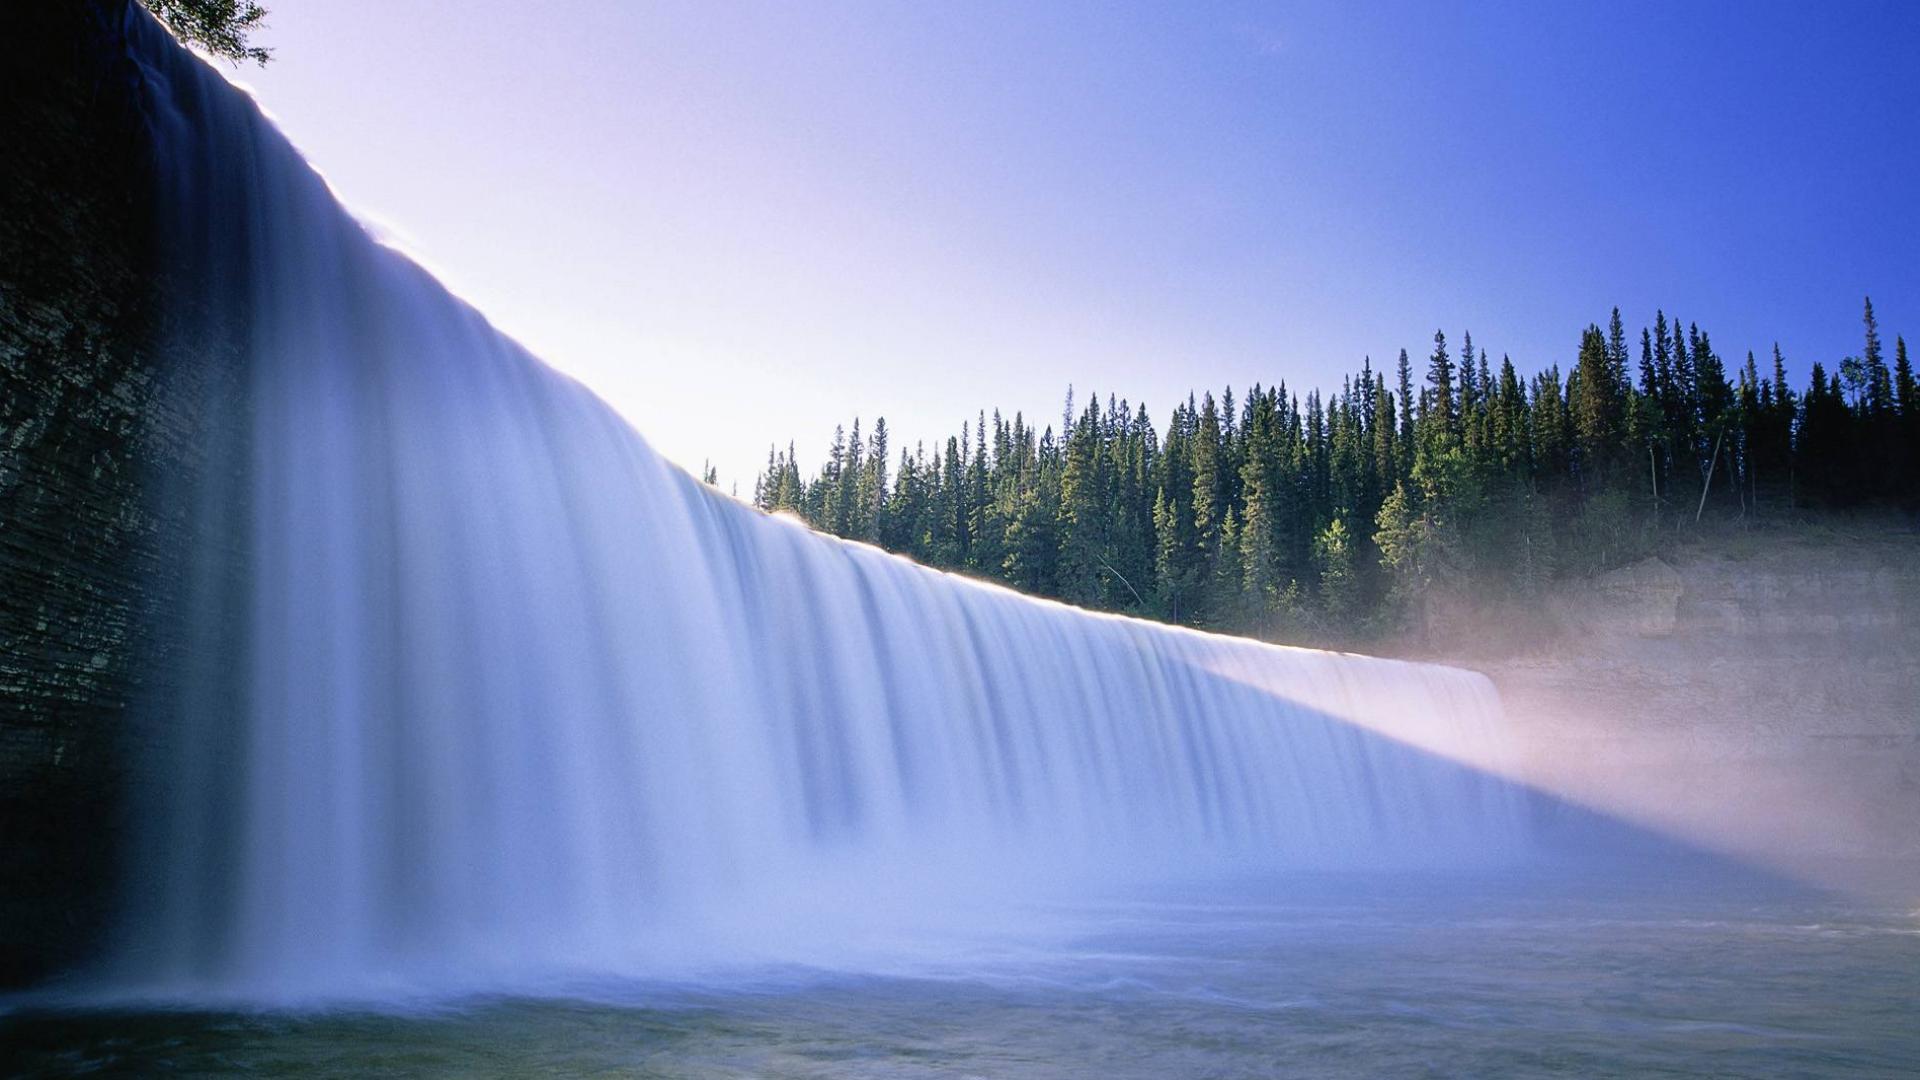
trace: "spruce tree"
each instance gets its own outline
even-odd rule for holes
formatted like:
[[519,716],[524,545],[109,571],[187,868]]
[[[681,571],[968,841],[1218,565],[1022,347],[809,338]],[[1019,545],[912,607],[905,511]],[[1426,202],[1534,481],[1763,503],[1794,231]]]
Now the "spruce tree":
[[1316,536],[1314,550],[1318,598],[1327,624],[1349,634],[1353,632],[1360,615],[1361,601],[1356,546],[1344,518],[1336,517]]
[[1399,398],[1399,446],[1396,457],[1400,465],[1402,479],[1411,469],[1415,436],[1414,425],[1415,402],[1408,351],[1404,348],[1399,351],[1397,366],[1397,382]]
[[1421,419],[1427,430],[1427,435],[1422,438],[1423,449],[1435,440],[1450,443],[1457,434],[1457,415],[1455,411],[1454,385],[1455,367],[1448,351],[1444,331],[1436,330],[1434,337],[1434,350],[1430,357],[1427,378],[1428,394],[1425,399],[1428,408]]
[[1532,419],[1534,479],[1537,488],[1548,491],[1558,488],[1568,478],[1572,439],[1571,427],[1558,365],[1553,365],[1535,376],[1529,409]]
[[[1583,489],[1591,494],[1601,490],[1617,467],[1620,448],[1624,441],[1624,407],[1612,346],[1596,324],[1583,332],[1577,365],[1578,384],[1570,396],[1578,447],[1577,463]],[[1617,308],[1614,316],[1617,329]]]
[[1058,580],[1062,597],[1073,603],[1099,607],[1105,598],[1107,571],[1106,552],[1110,521],[1108,514],[1108,464],[1104,453],[1102,424],[1097,395],[1088,404],[1068,441],[1062,474],[1059,517],[1061,550],[1058,566]]
[[1920,385],[1916,384],[1915,375],[1909,359],[1906,343],[1903,336],[1896,336],[1896,357],[1894,371],[1894,386],[1895,408],[1904,419],[1912,420],[1920,416]]
[[1865,346],[1861,357],[1865,374],[1865,403],[1870,414],[1891,412],[1893,407],[1891,382],[1884,360],[1877,322],[1870,297],[1864,300],[1864,326]]
[[1904,336],[1896,336],[1894,378],[1894,391],[1902,448],[1895,460],[1899,471],[1894,488],[1901,501],[1909,505],[1920,502],[1920,388],[1910,361]]
[[867,466],[861,494],[863,516],[865,525],[860,538],[873,543],[880,543],[880,525],[884,515],[888,481],[889,439],[885,418],[876,418],[867,456]]
[[1504,355],[1491,417],[1491,437],[1489,441],[1495,465],[1511,483],[1528,479],[1531,469],[1529,414],[1525,391],[1510,357]]
[[973,448],[967,463],[965,501],[968,543],[965,566],[983,575],[996,576],[1001,572],[1004,555],[1000,541],[1005,527],[993,516],[988,472],[990,455],[987,437],[985,411],[981,410],[975,419]]
[[1222,464],[1221,425],[1214,400],[1210,392],[1202,396],[1198,419],[1192,442],[1192,511],[1196,543],[1203,577],[1210,581],[1218,572],[1225,515],[1228,509]]
[[1494,385],[1486,350],[1482,349],[1479,355],[1477,380],[1479,388],[1474,410],[1466,419],[1468,443],[1478,452],[1484,450],[1488,440],[1489,422],[1489,411]]
[[1455,412],[1461,432],[1465,434],[1469,418],[1473,415],[1478,401],[1478,385],[1474,347],[1470,331],[1463,333],[1458,372],[1458,398]]
[[1246,451],[1241,475],[1245,509],[1239,523],[1240,586],[1246,612],[1257,620],[1272,616],[1288,579],[1284,548],[1283,527],[1289,515],[1299,513],[1299,508],[1287,505],[1285,469],[1280,443],[1283,437],[1274,393],[1261,393],[1257,385],[1249,400],[1249,422],[1243,426]]
[[1852,420],[1838,374],[1829,377],[1823,365],[1817,361],[1813,365],[1808,390],[1804,394],[1795,450],[1795,469],[1802,482],[1796,487],[1801,502],[1847,506],[1855,501],[1856,485],[1850,475]]
[[1887,496],[1895,493],[1901,470],[1897,464],[1903,455],[1902,423],[1899,416],[1895,378],[1885,361],[1871,300],[1867,298],[1864,305],[1865,347],[1861,358],[1865,385],[1864,402],[1858,433],[1861,443],[1856,449],[1870,477],[1867,485],[1873,495]]
[[1629,381],[1627,343],[1620,310],[1617,306],[1612,309],[1608,328],[1606,350],[1610,381],[1618,386],[1619,390],[1610,393],[1623,392],[1630,387]]

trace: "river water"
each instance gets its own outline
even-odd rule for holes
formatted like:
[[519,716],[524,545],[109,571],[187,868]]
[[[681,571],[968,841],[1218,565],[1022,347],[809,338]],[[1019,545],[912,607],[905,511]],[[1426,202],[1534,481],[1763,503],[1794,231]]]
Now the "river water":
[[1895,1076],[1920,1074],[1920,911],[1761,883],[1637,873],[1622,880],[1340,878],[1031,910],[1001,921],[1032,932],[933,942],[864,971],[798,966],[740,969],[665,980],[558,983],[531,997],[384,1002],[379,1011],[241,1012],[17,1003],[0,1025],[0,1050],[21,1074],[451,1076],[862,1077]]

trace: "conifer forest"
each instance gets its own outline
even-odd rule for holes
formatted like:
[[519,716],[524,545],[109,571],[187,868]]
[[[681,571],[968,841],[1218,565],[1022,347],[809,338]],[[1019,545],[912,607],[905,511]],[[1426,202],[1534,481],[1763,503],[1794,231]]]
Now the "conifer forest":
[[1284,382],[1189,395],[1158,430],[1146,405],[1069,390],[1058,426],[983,411],[940,444],[895,450],[884,419],[835,431],[824,466],[804,477],[794,447],[772,451],[752,494],[757,507],[939,567],[1092,608],[1277,639],[1336,642],[1372,638],[1399,628],[1437,585],[1500,598],[1528,598],[1559,577],[1590,574],[1654,552],[1704,522],[1767,520],[1810,510],[1913,506],[1920,493],[1920,393],[1903,336],[1885,345],[1869,297],[1864,304],[1861,352],[1829,363],[1816,360],[1803,384],[1790,379],[1782,350],[1723,357],[1703,328],[1660,314],[1632,340],[1616,307],[1605,325],[1583,329],[1574,359],[1525,376],[1511,359],[1437,331],[1423,364],[1402,350],[1391,368],[1367,360],[1333,392],[1291,389]]

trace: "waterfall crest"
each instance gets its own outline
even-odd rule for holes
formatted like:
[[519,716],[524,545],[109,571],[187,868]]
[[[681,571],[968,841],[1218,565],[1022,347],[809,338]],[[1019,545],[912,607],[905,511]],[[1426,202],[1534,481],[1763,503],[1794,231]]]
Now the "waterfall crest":
[[669,465],[592,393],[531,357],[404,256],[372,240],[252,101],[179,47],[133,4],[126,37],[149,94],[169,251],[242,358],[243,402],[213,445],[225,467],[191,494],[218,539],[199,560],[186,619],[196,648],[180,699],[159,707],[170,727],[123,964],[153,985],[244,994],[345,994],[392,977],[493,983],[532,971],[646,972],[665,955],[702,957],[759,926],[767,951],[808,961],[861,937],[873,912],[936,907],[960,895],[992,902],[1174,877],[1501,859],[1526,844],[1520,795],[1494,769],[1504,754],[1500,703],[1486,679],[1464,671],[1276,646],[1099,615],[931,570],[758,513]]

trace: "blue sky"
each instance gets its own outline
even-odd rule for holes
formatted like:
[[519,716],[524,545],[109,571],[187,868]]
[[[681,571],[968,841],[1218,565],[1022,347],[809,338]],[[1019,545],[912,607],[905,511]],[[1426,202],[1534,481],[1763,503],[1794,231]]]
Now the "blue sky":
[[1190,388],[1270,382],[1331,386],[1366,354],[1387,365],[1402,346],[1422,357],[1437,326],[1532,368],[1571,360],[1581,327],[1617,304],[1635,329],[1661,307],[1706,327],[1729,358],[1781,342],[1796,372],[1859,350],[1859,298],[1872,293],[1885,333],[1920,337],[1920,4],[1351,5],[1347,4],[764,4],[586,2],[396,5],[365,0],[278,0],[264,38],[277,60],[237,71],[344,197],[509,332],[601,392],[662,449],[692,468],[711,457],[746,493],[770,443],[797,439],[803,462],[818,462],[834,422],[885,414],[898,444],[944,436],[984,406],[1057,417],[1065,385],[1147,401],[1157,424]]

